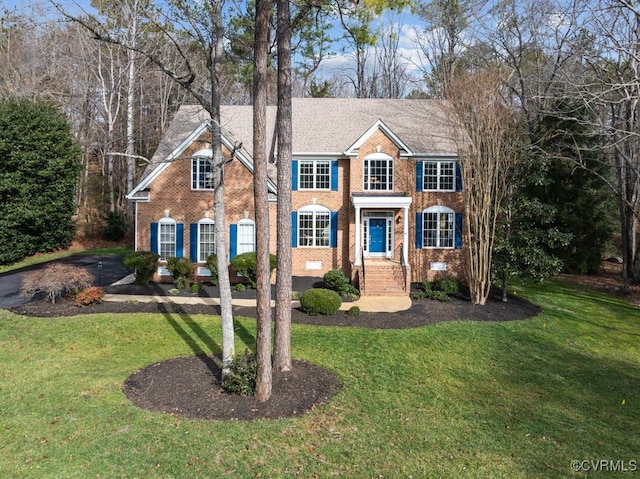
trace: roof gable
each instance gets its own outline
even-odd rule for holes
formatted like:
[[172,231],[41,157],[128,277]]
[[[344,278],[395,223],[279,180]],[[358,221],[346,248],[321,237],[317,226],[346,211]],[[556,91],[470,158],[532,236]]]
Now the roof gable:
[[400,151],[401,156],[412,156],[413,152],[392,132],[382,120],[378,120],[362,135],[350,146],[346,149],[345,153],[350,156],[356,156],[360,147],[370,138],[372,134],[379,130],[383,132],[398,148]]

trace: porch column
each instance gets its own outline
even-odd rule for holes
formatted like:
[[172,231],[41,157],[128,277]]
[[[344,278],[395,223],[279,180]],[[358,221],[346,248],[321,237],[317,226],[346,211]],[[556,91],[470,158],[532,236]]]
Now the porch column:
[[361,229],[360,222],[360,207],[355,205],[355,237],[354,254],[355,256],[354,261],[354,265],[361,265],[360,242],[360,233]]
[[404,205],[403,211],[404,209],[403,218],[403,248],[402,252],[404,264],[408,266],[408,256],[409,234],[408,226],[409,222],[409,207]]

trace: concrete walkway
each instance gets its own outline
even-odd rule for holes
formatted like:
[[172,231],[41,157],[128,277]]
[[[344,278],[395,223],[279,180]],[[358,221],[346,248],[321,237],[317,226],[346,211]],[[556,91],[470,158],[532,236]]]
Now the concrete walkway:
[[[362,312],[379,312],[390,313],[407,310],[412,306],[411,299],[407,297],[386,296],[382,297],[376,296],[365,296],[356,301],[343,303],[340,309],[345,311],[349,309],[353,306],[358,306]],[[187,304],[199,304],[220,305],[219,298],[185,297],[181,296],[141,295],[111,294],[106,294],[103,301],[136,302],[149,302],[164,303]],[[232,299],[233,306],[248,307],[255,307],[256,303],[255,299]],[[295,308],[300,306],[299,301],[293,301],[291,306]],[[276,303],[272,300],[272,307]]]

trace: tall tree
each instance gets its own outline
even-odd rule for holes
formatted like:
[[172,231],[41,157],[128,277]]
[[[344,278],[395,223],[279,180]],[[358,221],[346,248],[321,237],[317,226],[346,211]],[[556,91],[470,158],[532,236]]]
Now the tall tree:
[[609,0],[598,2],[584,0],[586,22],[585,26],[593,37],[593,47],[584,50],[583,62],[589,67],[588,75],[571,79],[572,86],[578,86],[583,104],[597,121],[594,126],[602,131],[604,136],[604,151],[614,179],[610,184],[616,195],[619,213],[623,264],[623,280],[625,289],[629,287],[630,281],[640,279],[640,239],[638,235],[640,220],[640,131],[640,7],[635,3],[622,0]]
[[264,0],[255,0],[255,31],[253,77],[253,95],[254,99],[253,112],[253,148],[254,170],[254,199],[256,214],[257,329],[256,340],[256,351],[258,367],[256,381],[256,398],[263,403],[270,398],[272,386],[271,342],[271,314],[269,228],[269,207],[267,185],[267,163],[266,124],[267,89],[268,26],[271,2]]
[[437,98],[447,98],[447,89],[464,56],[466,49],[475,39],[468,32],[472,21],[476,2],[472,0],[432,0],[417,4],[417,10],[419,17],[424,21],[423,32],[417,37],[417,43],[426,62],[422,67],[430,96]]
[[464,188],[465,224],[467,251],[467,280],[474,304],[485,305],[492,283],[492,256],[498,218],[502,201],[507,192],[513,165],[518,153],[519,132],[515,108],[504,95],[502,73],[496,69],[485,69],[456,75],[449,86],[449,117],[454,127],[454,134],[461,165]]
[[291,370],[292,362],[290,344],[291,340],[292,258],[290,243],[292,227],[291,219],[292,201],[291,195],[292,185],[292,127],[291,44],[291,14],[288,0],[277,0],[278,82],[277,131],[278,135],[277,146],[278,150],[277,169],[278,193],[277,220],[277,249],[278,265],[276,281],[276,314],[274,366],[279,371]]
[[[175,49],[176,55],[172,64],[165,63],[166,55],[159,54],[154,44],[133,46],[112,33],[108,26],[96,16],[89,15],[81,17],[70,15],[60,4],[54,3],[57,9],[67,18],[84,26],[100,41],[119,45],[132,49],[145,57],[191,95],[209,113],[209,126],[211,135],[212,155],[211,160],[214,171],[214,197],[215,243],[217,251],[227,251],[226,245],[224,187],[222,143],[220,112],[220,92],[219,83],[224,41],[224,24],[222,16],[222,0],[207,0],[197,3],[180,0],[173,0],[164,5],[156,4],[154,8],[144,9],[145,20],[155,27]],[[235,353],[231,288],[226,254],[217,254],[222,330],[223,365],[226,372]]]

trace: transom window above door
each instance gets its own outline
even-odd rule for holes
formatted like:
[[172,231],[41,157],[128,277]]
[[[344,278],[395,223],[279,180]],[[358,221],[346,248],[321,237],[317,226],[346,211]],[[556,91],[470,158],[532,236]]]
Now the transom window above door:
[[393,191],[394,160],[391,156],[381,153],[374,153],[364,158],[364,182],[363,189],[366,191]]

